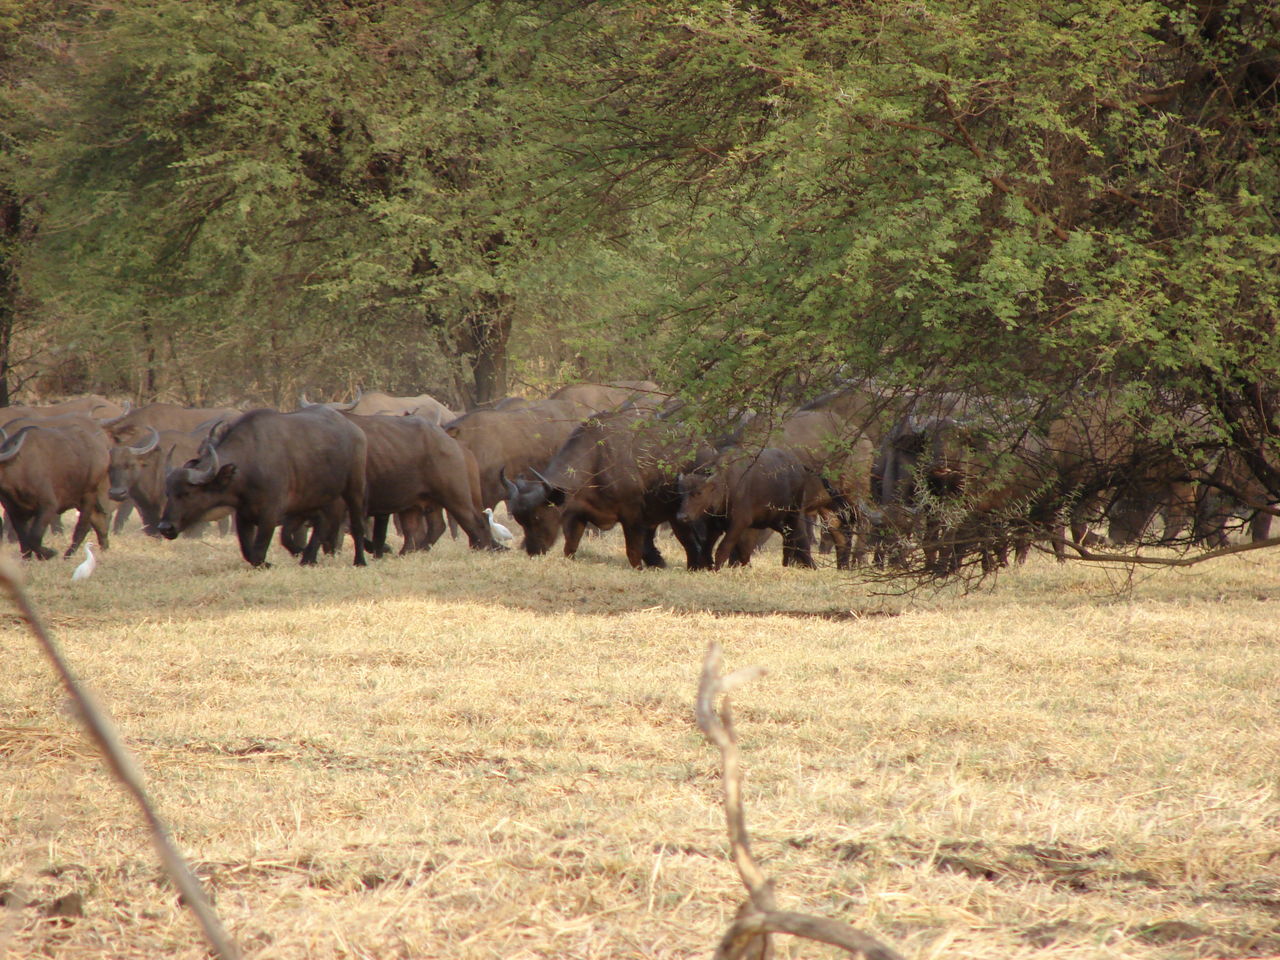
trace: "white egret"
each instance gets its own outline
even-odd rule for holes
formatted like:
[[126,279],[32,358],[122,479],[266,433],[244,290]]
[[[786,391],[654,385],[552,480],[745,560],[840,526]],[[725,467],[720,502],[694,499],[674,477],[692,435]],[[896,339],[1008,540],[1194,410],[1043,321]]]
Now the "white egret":
[[74,570],[71,579],[74,581],[88,579],[96,569],[97,561],[92,551],[90,544],[86,541],[85,546],[86,559]]
[[513,533],[504,525],[494,520],[492,508],[486,508],[484,512],[487,518],[493,539],[499,543],[504,545],[510,542],[513,538]]

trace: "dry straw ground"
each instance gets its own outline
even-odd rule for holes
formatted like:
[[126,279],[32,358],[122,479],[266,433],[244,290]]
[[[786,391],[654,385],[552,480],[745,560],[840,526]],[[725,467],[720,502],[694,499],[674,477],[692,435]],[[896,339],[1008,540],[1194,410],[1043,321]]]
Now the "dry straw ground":
[[[89,582],[71,584],[72,561],[29,566],[30,588],[75,668],[113,712],[178,840],[210,887],[222,917],[251,958],[707,957],[744,893],[726,853],[717,754],[694,728],[691,703],[707,639],[722,640],[728,669],[759,663],[771,671],[733,699],[745,764],[748,827],[783,908],[848,920],[916,958],[1252,957],[1280,953],[1280,552],[1257,553],[1126,582],[1123,573],[1036,559],[984,592],[884,599],[835,571],[784,571],[773,555],[749,570],[712,575],[628,570],[614,541],[591,543],[579,559],[476,556],[455,545],[357,570],[331,559],[318,569],[248,570],[229,541],[157,543],[122,535]],[[0,956],[201,958],[206,948],[157,864],[138,816],[89,750],[32,638],[6,613],[0,716]],[[779,941],[780,956],[834,956],[815,945]]]

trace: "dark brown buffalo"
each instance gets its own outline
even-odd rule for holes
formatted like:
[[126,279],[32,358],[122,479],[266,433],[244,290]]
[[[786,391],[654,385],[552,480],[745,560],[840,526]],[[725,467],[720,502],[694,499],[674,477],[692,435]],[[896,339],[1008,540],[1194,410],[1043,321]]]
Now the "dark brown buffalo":
[[436,424],[417,416],[365,416],[343,413],[366,434],[367,445],[367,512],[374,520],[372,547],[375,558],[385,555],[387,530],[391,515],[398,515],[406,532],[402,553],[423,548],[428,534],[411,514],[438,514],[442,507],[465,531],[472,549],[496,549],[479,502],[479,491],[473,487],[474,462],[460,444]]
[[103,422],[115,443],[137,445],[149,439],[151,430],[191,432],[204,427],[206,431],[213,422],[222,419],[229,420],[239,416],[241,411],[230,408],[197,408],[165,403],[153,403],[131,410],[122,416]]
[[743,564],[749,562],[750,550],[739,551],[742,541],[751,531],[776,530],[783,538],[783,564],[814,567],[805,513],[808,505],[822,488],[821,481],[792,451],[770,447],[759,451],[732,448],[697,471],[682,476],[680,483],[682,501],[677,518],[683,523],[692,525],[710,518],[721,518],[726,532],[715,550],[713,567],[718,570],[738,551]]
[[1193,538],[1214,548],[1228,544],[1228,529],[1234,524],[1247,522],[1251,541],[1258,542],[1269,538],[1272,525],[1272,498],[1267,490],[1237,452],[1227,450],[1205,473],[1195,492]]
[[[192,431],[171,430],[157,431],[152,428],[147,438],[136,444],[115,444],[110,449],[108,497],[115,502],[132,501],[141,516],[144,534],[157,537],[161,535],[158,529],[165,501],[165,482],[168,469],[198,456],[201,444],[208,436],[209,430]],[[224,509],[204,518],[211,521],[223,519],[231,513]],[[188,532],[199,534],[202,528],[192,526]]]
[[470,412],[445,425],[446,432],[465,446],[476,460],[480,481],[481,509],[495,506],[507,495],[502,476],[514,477],[527,472],[544,468],[573,432],[582,419],[571,405],[557,401],[543,401],[537,404],[511,409],[481,409]]
[[518,477],[513,481],[506,479],[508,512],[525,529],[525,551],[531,554],[545,553],[553,543],[557,521],[564,533],[564,555],[572,558],[589,523],[605,529],[622,524],[629,563],[635,568],[666,566],[653,540],[657,527],[667,521],[685,550],[690,569],[706,568],[705,531],[679,520],[680,497],[678,472],[695,468],[698,461],[695,445],[687,440],[678,426],[649,416],[636,408],[593,416],[578,427],[544,470],[532,480]]
[[546,400],[530,403],[519,398],[509,398],[491,407],[480,407],[444,425],[448,433],[460,441],[475,456],[480,476],[482,508],[491,508],[507,497],[507,479],[543,469],[584,419],[596,413],[612,411],[629,404],[635,409],[650,409],[652,404],[665,397],[655,383],[626,381],[619,384],[578,384],[562,387]]
[[792,453],[809,472],[823,481],[806,502],[806,513],[818,515],[835,542],[838,568],[847,569],[864,554],[859,544],[869,533],[867,503],[871,493],[871,473],[875,458],[875,445],[864,431],[869,413],[865,407],[855,416],[835,404],[801,410],[786,419],[774,434],[772,444]]
[[211,436],[203,446],[201,455],[169,473],[166,483],[167,501],[157,530],[170,540],[218,507],[233,508],[243,558],[254,566],[264,566],[274,529],[289,519],[301,517],[317,521],[301,562],[313,564],[321,544],[333,534],[345,510],[354,543],[355,565],[364,565],[364,530],[367,442],[362,431],[338,413],[320,405],[287,414],[265,409],[249,411]]
[[24,557],[51,558],[56,552],[42,545],[43,536],[51,523],[64,511],[75,508],[80,512],[65,556],[72,556],[92,527],[103,550],[108,546],[106,499],[108,448],[104,433],[88,418],[60,417],[47,419],[47,425],[23,425],[0,446],[0,499],[9,521],[16,532]]

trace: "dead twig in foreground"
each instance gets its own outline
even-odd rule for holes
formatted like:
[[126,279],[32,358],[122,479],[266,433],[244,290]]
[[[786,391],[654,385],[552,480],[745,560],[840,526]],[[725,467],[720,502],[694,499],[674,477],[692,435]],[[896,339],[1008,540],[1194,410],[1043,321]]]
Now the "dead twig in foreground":
[[[897,952],[870,936],[842,922],[777,909],[772,880],[764,875],[751,853],[741,792],[742,776],[739,751],[728,696],[733,689],[766,673],[762,667],[745,668],[721,677],[721,647],[715,640],[709,646],[703,666],[696,703],[696,715],[699,728],[721,752],[725,806],[730,845],[736,866],[750,898],[740,907],[731,926],[723,936],[714,955],[717,960],[767,960],[773,956],[772,933],[785,933],[833,945],[853,955],[862,955],[872,960],[903,960]],[[725,699],[718,713],[714,702],[723,694]]]
[[101,752],[110,770],[140,807],[165,870],[196,917],[212,949],[213,955],[221,960],[239,960],[240,953],[221,924],[203,890],[170,837],[167,828],[146,793],[141,775],[121,741],[111,721],[75,676],[35,611],[20,584],[20,572],[10,559],[0,559],[0,582],[7,590],[41,646],[43,652],[53,665],[93,740]]

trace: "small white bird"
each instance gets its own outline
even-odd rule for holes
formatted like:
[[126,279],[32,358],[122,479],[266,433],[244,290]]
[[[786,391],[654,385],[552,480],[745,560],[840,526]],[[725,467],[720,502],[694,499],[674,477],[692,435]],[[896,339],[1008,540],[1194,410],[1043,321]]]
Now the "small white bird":
[[488,520],[491,533],[495,541],[505,545],[513,539],[513,533],[504,525],[494,520],[492,508],[486,508],[484,512]]
[[97,561],[92,551],[90,544],[86,541],[85,546],[86,558],[74,571],[71,578],[74,581],[88,579],[94,571],[97,565]]

